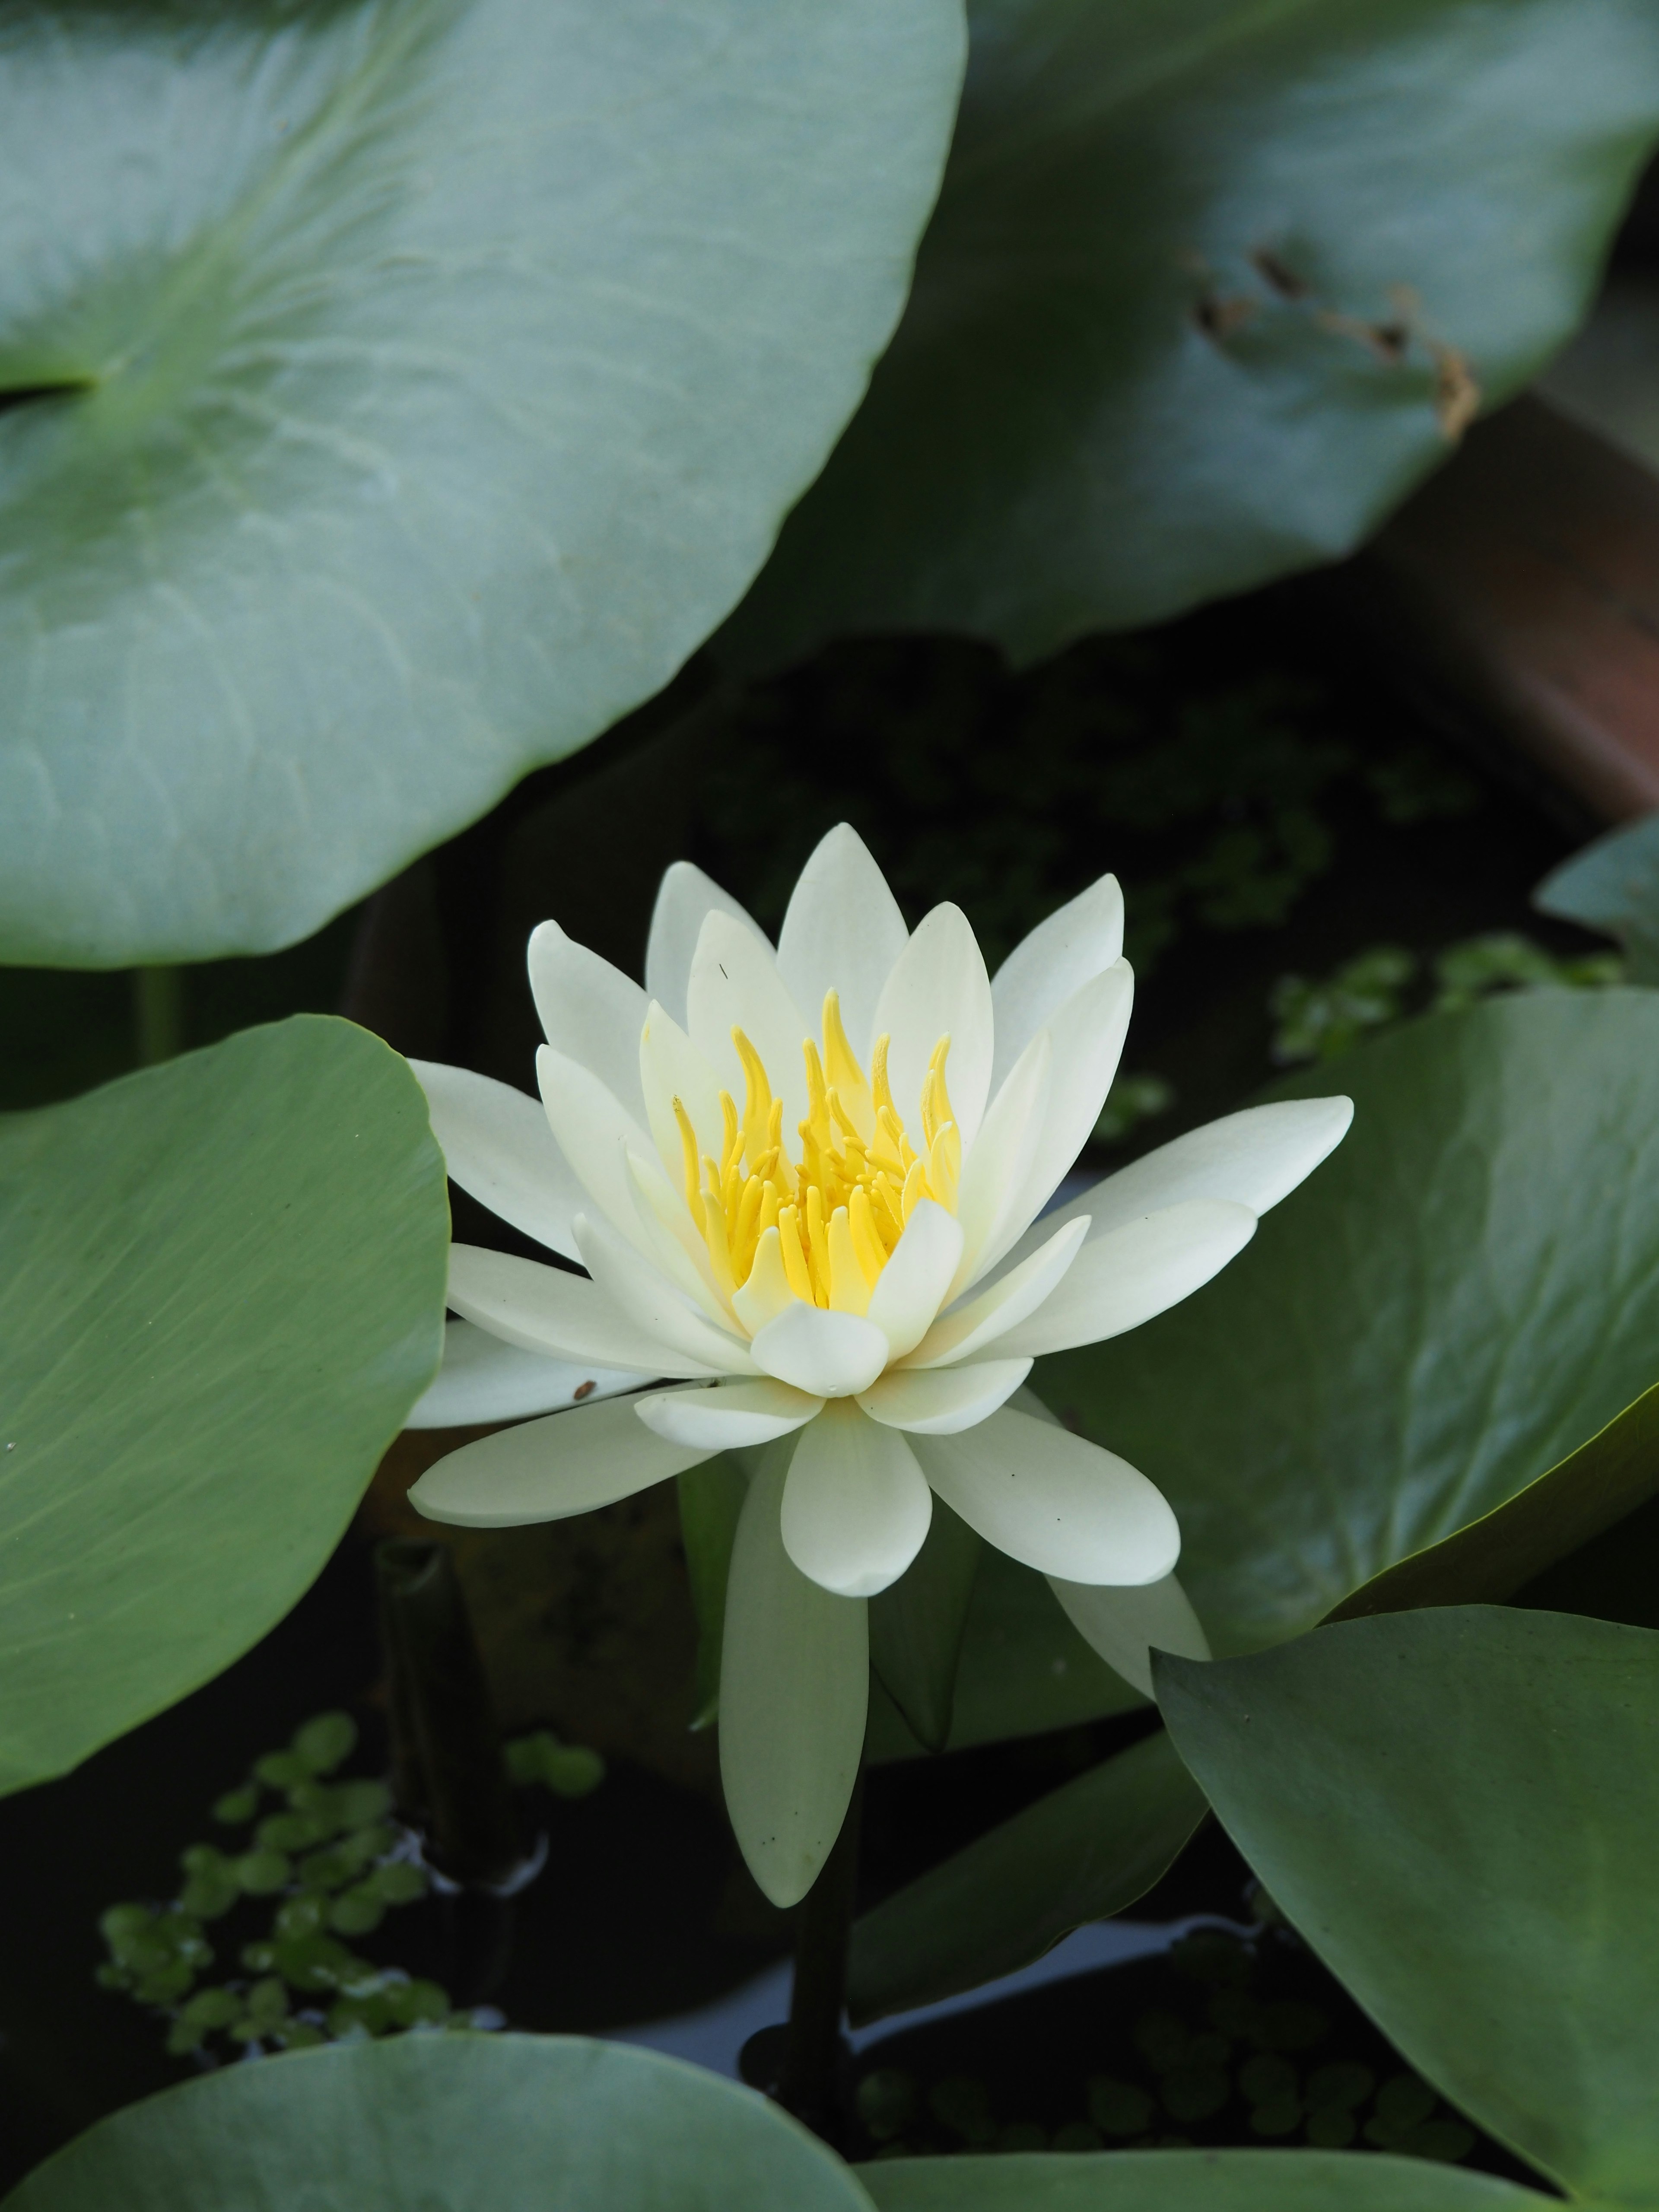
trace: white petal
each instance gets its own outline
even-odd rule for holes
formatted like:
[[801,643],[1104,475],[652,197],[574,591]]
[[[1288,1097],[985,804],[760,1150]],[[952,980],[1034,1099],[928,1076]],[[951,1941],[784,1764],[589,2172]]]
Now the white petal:
[[451,1318],[446,1325],[442,1364],[439,1375],[406,1418],[406,1428],[422,1430],[517,1420],[639,1389],[641,1372],[571,1362],[524,1350],[465,1320]]
[[902,1431],[933,1435],[955,1435],[989,1417],[1024,1383],[1032,1364],[1029,1358],[989,1359],[939,1369],[890,1370],[856,1401],[872,1419]]
[[911,1369],[939,1366],[972,1358],[1020,1323],[1050,1296],[1073,1261],[1085,1240],[1085,1224],[1074,1221],[1059,1229],[1022,1265],[957,1305],[937,1320],[905,1363]]
[[821,1410],[824,1401],[767,1377],[649,1395],[635,1400],[635,1413],[654,1433],[669,1442],[717,1451],[763,1445],[805,1425]]
[[1190,1131],[1114,1174],[1034,1226],[1008,1257],[1018,1261],[1058,1223],[1080,1215],[1091,1217],[1091,1241],[1145,1213],[1192,1199],[1224,1199],[1247,1206],[1258,1215],[1277,1204],[1318,1166],[1345,1135],[1352,1118],[1352,1102],[1340,1096],[1316,1099],[1285,1101],[1244,1109]]
[[635,1418],[631,1400],[619,1399],[591,1407],[586,1405],[479,1439],[447,1455],[421,1476],[408,1495],[426,1517],[465,1527],[501,1527],[561,1519],[602,1507],[669,1478],[712,1455],[702,1449],[665,1443]]
[[1029,934],[1004,963],[991,982],[995,1023],[995,1056],[992,1084],[1000,1085],[1032,1037],[1080,988],[1115,963],[1122,951],[1124,913],[1122,895],[1115,876],[1108,874],[1052,915]]
[[816,1583],[843,1597],[869,1598],[896,1580],[914,1559],[927,1535],[933,1511],[932,1492],[910,1447],[898,1431],[868,1420],[850,1401],[833,1401],[804,1430],[791,1460],[781,1504],[781,1538],[793,1563]]
[[846,1033],[867,1076],[881,991],[908,939],[903,917],[881,871],[857,832],[843,822],[821,839],[797,881],[780,933],[777,957],[780,973],[797,1007],[811,1018],[812,1034],[817,1033],[826,992],[836,989]]
[[582,1188],[549,1126],[548,1117],[538,1101],[507,1085],[465,1069],[413,1060],[409,1064],[427,1097],[432,1126],[452,1181],[502,1219],[563,1257],[576,1256],[570,1219],[582,1202]]
[[989,982],[979,947],[966,918],[957,906],[944,903],[929,913],[910,937],[882,989],[875,1018],[875,1035],[890,1034],[889,1079],[900,1117],[916,1142],[922,1085],[933,1052],[943,1035],[951,1039],[946,1066],[946,1086],[966,1152],[977,1135],[988,1098],[994,1049],[994,1020]]
[[718,1328],[694,1307],[670,1280],[602,1220],[579,1214],[573,1224],[580,1251],[599,1290],[646,1337],[673,1347],[678,1357],[676,1366],[663,1372],[699,1371],[707,1375],[749,1374],[755,1371],[747,1345],[737,1335]]
[[719,1371],[687,1357],[639,1328],[596,1284],[588,1279],[514,1255],[458,1243],[451,1245],[447,1302],[454,1312],[520,1349],[579,1363],[592,1359],[606,1366],[634,1369],[645,1379],[668,1376],[708,1377]]
[[648,1261],[671,1279],[717,1326],[729,1329],[732,1318],[731,1306],[715,1284],[706,1244],[693,1227],[684,1194],[672,1190],[654,1151],[637,1149],[630,1143],[624,1147],[642,1236],[633,1240]]
[[926,1200],[918,1202],[874,1288],[866,1317],[881,1329],[888,1343],[890,1358],[898,1359],[919,1344],[937,1316],[960,1261],[963,1236],[957,1220],[933,1200]]
[[665,873],[653,908],[646,951],[645,987],[648,997],[656,999],[683,1027],[687,1020],[687,987],[698,937],[706,915],[712,910],[729,915],[765,941],[762,932],[741,905],[692,863],[677,860]]
[[798,1389],[826,1398],[850,1396],[869,1386],[886,1364],[890,1355],[887,1338],[879,1328],[866,1318],[848,1312],[823,1310],[799,1300],[757,1333],[750,1348],[756,1367]]
[[643,1253],[652,1252],[653,1242],[642,1222],[626,1153],[629,1148],[644,1156],[655,1151],[649,1135],[591,1071],[546,1045],[537,1054],[537,1073],[546,1120],[586,1200],[572,1210],[600,1213]]
[[688,992],[688,1027],[693,1041],[741,1109],[745,1081],[731,1030],[740,1027],[760,1055],[774,1093],[783,1100],[783,1127],[787,1143],[793,1148],[799,1123],[806,1116],[808,1103],[802,1044],[819,1031],[817,1012],[796,1006],[781,975],[770,946],[723,914],[706,917],[691,967]]
[[761,1236],[747,1280],[734,1291],[732,1302],[735,1317],[751,1337],[796,1302],[796,1293],[789,1284],[782,1257],[780,1233],[775,1225]]
[[1200,1289],[1242,1250],[1255,1233],[1258,1218],[1249,1208],[1223,1200],[1189,1200],[1126,1224],[1097,1239],[1088,1239],[1055,1290],[1025,1321],[998,1339],[1000,1352],[1040,1355],[1106,1340],[1138,1326]]
[[588,1067],[634,1118],[644,1111],[639,1081],[639,1041],[648,1003],[640,986],[597,954],[571,939],[556,921],[540,923],[529,939],[527,965],[533,998],[548,1043],[562,1054]]
[[1015,1213],[1029,1182],[1045,1124],[1054,1047],[1048,1032],[1039,1030],[999,1090],[963,1164],[957,1213],[963,1228],[963,1250],[948,1295],[956,1297],[985,1270],[984,1254],[1003,1250],[1030,1217]]
[[1007,1200],[998,1230],[981,1250],[977,1264],[980,1275],[989,1271],[1034,1220],[1077,1158],[1098,1119],[1119,1064],[1133,1006],[1133,974],[1127,963],[1120,961],[1086,984],[1067,1001],[1047,1029],[1053,1052],[1042,1129],[1021,1185]]
[[764,1894],[781,1909],[793,1905],[807,1893],[839,1834],[862,1755],[868,1692],[867,1608],[864,1601],[834,1596],[801,1573],[783,1549],[781,1505],[789,1445],[774,1447],[750,1482],[734,1540],[727,1586],[720,1674],[719,1747],[726,1805],[744,1858]]
[[1049,1577],[1051,1589],[1069,1619],[1091,1649],[1147,1698],[1153,1694],[1149,1652],[1156,1648],[1182,1657],[1207,1660],[1212,1656],[1203,1627],[1174,1574],[1138,1587],[1090,1586]]
[[687,1202],[684,1141],[673,1106],[678,1097],[692,1125],[699,1155],[720,1159],[725,1147],[719,1081],[712,1066],[684,1030],[654,999],[650,1004],[636,1049],[637,1081],[643,1093],[651,1135],[668,1182],[684,1205]]
[[1173,1512],[1157,1488],[1125,1461],[1066,1430],[1005,1407],[958,1437],[914,1438],[914,1447],[932,1486],[980,1535],[1018,1562],[1044,1573],[1089,1583],[1143,1583],[1162,1579],[1172,1571],[1179,1553],[1179,1531]]

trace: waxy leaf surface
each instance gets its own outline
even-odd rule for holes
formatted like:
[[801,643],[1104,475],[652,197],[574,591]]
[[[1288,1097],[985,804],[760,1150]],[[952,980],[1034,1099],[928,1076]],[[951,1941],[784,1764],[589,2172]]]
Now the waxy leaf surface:
[[1488,2175],[1412,2158],[1307,2150],[1227,2149],[884,2160],[857,2169],[880,2212],[1540,2212],[1556,2201]]

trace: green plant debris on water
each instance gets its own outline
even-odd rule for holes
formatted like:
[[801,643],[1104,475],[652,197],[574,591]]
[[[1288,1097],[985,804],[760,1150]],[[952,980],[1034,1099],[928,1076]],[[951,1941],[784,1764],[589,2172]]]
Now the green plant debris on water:
[[[391,1789],[379,1778],[337,1774],[357,1747],[358,1729],[349,1714],[332,1711],[302,1723],[287,1746],[255,1759],[247,1779],[215,1801],[211,1816],[222,1829],[248,1832],[234,1844],[197,1842],[180,1852],[181,1888],[166,1903],[123,1902],[109,1906],[98,1923],[109,1956],[95,1972],[98,1983],[158,2012],[167,2023],[165,2046],[171,2055],[211,2064],[228,2045],[251,2055],[418,2030],[477,2030],[501,2024],[494,2012],[456,2007],[439,1983],[361,1956],[349,1945],[380,1930],[390,1914],[425,1899],[433,1886],[416,1832],[394,1817]],[[538,1730],[504,1747],[511,1778],[573,1800],[589,1795],[605,1778],[600,1754]],[[272,1910],[264,1933],[251,1936],[231,1925],[239,1907],[269,1901]],[[222,1958],[215,1936],[243,1971],[223,1983],[204,1980]]]

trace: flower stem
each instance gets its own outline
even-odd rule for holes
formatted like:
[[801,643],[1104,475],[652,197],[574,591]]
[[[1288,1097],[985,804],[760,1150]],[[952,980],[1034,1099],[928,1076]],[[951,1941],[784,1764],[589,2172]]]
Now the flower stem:
[[864,1778],[862,1763],[839,1836],[814,1885],[799,1907],[790,2017],[776,2094],[779,2102],[821,2137],[837,2148],[843,2130],[843,2040],[842,2033],[852,1917],[855,1902]]
[[183,971],[175,965],[139,968],[133,971],[135,1020],[138,1057],[142,1066],[156,1066],[179,1054],[183,1044]]

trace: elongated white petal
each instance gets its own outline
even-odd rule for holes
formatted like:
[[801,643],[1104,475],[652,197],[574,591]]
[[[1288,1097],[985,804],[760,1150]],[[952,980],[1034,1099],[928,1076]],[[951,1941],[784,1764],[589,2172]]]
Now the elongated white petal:
[[447,1301],[453,1311],[521,1349],[578,1363],[593,1359],[609,1367],[635,1369],[645,1380],[665,1376],[708,1377],[717,1372],[641,1329],[594,1281],[525,1259],[459,1243],[450,1249]]
[[772,1446],[751,1480],[736,1532],[727,1584],[720,1673],[719,1748],[726,1803],[744,1859],[764,1894],[781,1909],[793,1905],[810,1889],[841,1830],[862,1753],[868,1691],[867,1608],[864,1601],[832,1595],[799,1571],[784,1549],[780,1512],[789,1444]]
[[1008,1255],[1010,1263],[1019,1261],[1060,1221],[1088,1216],[1091,1242],[1139,1216],[1192,1199],[1220,1199],[1245,1205],[1259,1216],[1285,1197],[1336,1147],[1352,1121],[1352,1103],[1344,1096],[1285,1101],[1240,1110],[1189,1132],[1109,1176],[1035,1225]]
[[1105,1340],[1138,1326],[1197,1291],[1242,1250],[1255,1233],[1258,1218],[1248,1208],[1224,1200],[1188,1200],[1122,1225],[1097,1239],[1087,1240],[1051,1295],[1024,1321],[998,1339],[1000,1352],[1039,1355]]
[[538,1100],[485,1076],[442,1064],[412,1060],[409,1064],[427,1097],[432,1126],[452,1181],[503,1220],[564,1257],[576,1257],[570,1218],[582,1203],[582,1186],[556,1139]]
[[944,1034],[951,1039],[946,1069],[946,1086],[966,1152],[977,1135],[988,1098],[994,1049],[994,1022],[989,981],[973,930],[958,907],[946,903],[933,908],[910,937],[882,989],[875,1018],[875,1033],[891,1036],[887,1067],[895,1103],[908,1129],[918,1127],[923,1083],[934,1048]]
[[1098,1119],[1119,1064],[1133,1007],[1133,973],[1121,960],[1091,980],[1065,1004],[1046,1030],[1053,1051],[1042,1128],[1020,1188],[1008,1198],[997,1231],[979,1253],[978,1273],[988,1273],[1037,1215],[1077,1158]]
[[858,1397],[857,1403],[874,1420],[899,1430],[927,1435],[955,1435],[988,1418],[1024,1383],[1032,1364],[1029,1358],[990,1359],[939,1369],[890,1370]]
[[1129,1683],[1149,1698],[1153,1692],[1149,1653],[1155,1648],[1181,1657],[1207,1660],[1212,1656],[1203,1627],[1175,1575],[1132,1588],[1083,1584],[1049,1577],[1050,1587],[1066,1613],[1090,1646]]
[[959,1222],[933,1200],[918,1202],[871,1295],[866,1318],[880,1328],[889,1345],[889,1356],[896,1360],[913,1350],[933,1324],[959,1264],[963,1239]]
[[640,1388],[641,1372],[573,1362],[526,1351],[462,1318],[447,1322],[441,1370],[406,1419],[405,1427],[422,1430],[518,1420]]
[[578,1214],[574,1224],[579,1250],[598,1288],[647,1338],[672,1346],[679,1357],[679,1365],[665,1372],[686,1373],[688,1362],[706,1375],[750,1374],[756,1371],[746,1345],[737,1335],[718,1328],[694,1307],[671,1282],[602,1220]]
[[597,954],[571,939],[556,921],[540,923],[529,939],[527,965],[532,994],[547,1042],[556,1051],[590,1069],[635,1120],[642,1115],[644,1105],[639,1083],[639,1041],[648,1003],[640,986]]
[[948,1295],[955,1297],[983,1272],[983,1255],[1006,1248],[1013,1230],[1023,1229],[1028,1216],[1015,1214],[1029,1182],[1044,1130],[1054,1048],[1048,1032],[1039,1030],[995,1095],[963,1166],[957,1211],[963,1231],[963,1250]]
[[657,1000],[650,1001],[637,1049],[638,1081],[643,1094],[652,1139],[670,1185],[687,1205],[684,1139],[673,1104],[678,1098],[692,1126],[699,1156],[721,1159],[724,1146],[719,1081],[712,1066],[685,1031]]
[[763,933],[739,903],[693,864],[683,860],[673,863],[665,873],[653,908],[646,951],[645,987],[647,996],[661,1003],[672,1018],[684,1027],[687,1016],[687,988],[693,958],[703,920],[711,910],[729,915],[764,940]]
[[688,1028],[694,1042],[741,1109],[745,1096],[742,1065],[731,1032],[741,1028],[760,1055],[775,1095],[783,1100],[783,1130],[792,1152],[796,1147],[796,1131],[808,1108],[802,1044],[819,1030],[818,1010],[797,1006],[781,977],[770,945],[726,915],[714,913],[706,916],[691,967],[688,989]]
[[904,1363],[908,1369],[937,1367],[975,1358],[1012,1330],[1050,1296],[1082,1248],[1085,1224],[1074,1221],[1056,1231],[1023,1265],[959,1304],[938,1320]]
[[868,1076],[881,991],[908,940],[903,917],[878,866],[855,830],[843,822],[821,839],[799,878],[780,932],[777,957],[780,972],[796,1006],[811,1018],[815,1034],[827,991],[836,989],[847,1036]]
[[750,1348],[756,1367],[804,1391],[825,1398],[847,1397],[868,1386],[888,1363],[890,1346],[882,1330],[866,1318],[847,1312],[823,1310],[797,1301],[757,1333]]
[[706,1244],[693,1226],[684,1194],[671,1189],[659,1158],[652,1149],[638,1150],[630,1142],[624,1149],[642,1236],[635,1238],[637,1249],[697,1304],[719,1328],[729,1328],[733,1317],[730,1304],[714,1281]]
[[993,1085],[1000,1085],[1030,1042],[1073,995],[1096,975],[1112,966],[1121,955],[1124,918],[1123,897],[1115,876],[1108,874],[1052,915],[1028,935],[1003,963],[991,982],[996,1033]]
[[797,1567],[823,1587],[844,1597],[868,1598],[895,1582],[914,1559],[927,1535],[933,1511],[932,1492],[909,1445],[896,1430],[871,1422],[849,1400],[833,1401],[803,1431],[790,1462],[781,1508],[783,1545]]
[[1179,1529],[1170,1508],[1154,1486],[1125,1461],[1066,1430],[1006,1407],[957,1437],[915,1437],[914,1448],[932,1486],[983,1538],[1023,1565],[1079,1582],[1138,1584],[1159,1580],[1172,1571],[1180,1552]]
[[537,1072],[546,1120],[586,1200],[572,1210],[601,1214],[643,1253],[652,1250],[652,1241],[641,1222],[627,1155],[629,1149],[644,1155],[655,1151],[649,1135],[591,1071],[546,1045],[537,1054]]
[[501,1527],[561,1519],[598,1509],[671,1477],[710,1455],[706,1450],[665,1443],[636,1419],[630,1400],[618,1399],[591,1407],[585,1405],[481,1438],[449,1455],[422,1475],[408,1494],[427,1518],[463,1526]]
[[789,1284],[782,1256],[780,1232],[774,1227],[768,1229],[758,1240],[755,1256],[747,1281],[735,1291],[732,1302],[735,1318],[751,1337],[796,1302],[796,1293]]
[[804,1426],[818,1413],[825,1402],[768,1377],[649,1395],[635,1400],[635,1413],[653,1432],[666,1441],[718,1451],[763,1445]]

